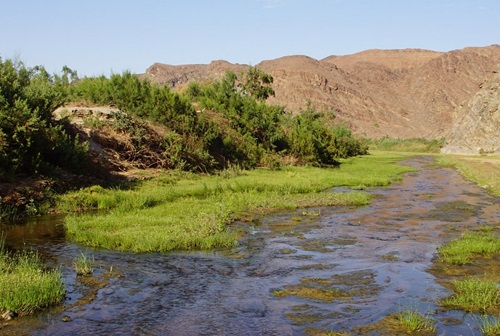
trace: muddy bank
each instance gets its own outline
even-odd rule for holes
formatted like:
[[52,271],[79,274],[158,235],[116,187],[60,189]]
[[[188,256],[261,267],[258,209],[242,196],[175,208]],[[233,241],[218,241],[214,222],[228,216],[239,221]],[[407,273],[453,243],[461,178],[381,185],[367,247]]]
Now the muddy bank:
[[[404,180],[389,187],[368,189],[375,197],[371,205],[360,208],[343,207],[300,210],[256,219],[250,223],[235,223],[233,229],[241,231],[242,239],[234,250],[205,253],[133,254],[84,249],[65,240],[60,218],[17,226],[2,226],[8,241],[14,247],[37,248],[54,265],[61,265],[68,291],[66,305],[33,317],[0,324],[0,335],[28,334],[35,335],[213,335],[305,335],[320,330],[346,330],[353,334],[379,334],[377,330],[357,329],[374,323],[405,308],[413,307],[430,314],[435,321],[439,335],[471,334],[471,329],[478,335],[477,318],[461,311],[443,311],[435,302],[449,293],[429,271],[437,248],[445,241],[456,237],[465,229],[484,225],[499,226],[500,200],[489,196],[480,188],[466,181],[455,170],[432,166],[432,157],[421,157],[406,161],[420,171],[405,175]],[[77,280],[72,264],[74,258],[81,252],[92,255],[97,263],[94,276],[106,284],[95,290],[95,299],[75,305],[91,288]],[[107,277],[111,269],[120,276]]]

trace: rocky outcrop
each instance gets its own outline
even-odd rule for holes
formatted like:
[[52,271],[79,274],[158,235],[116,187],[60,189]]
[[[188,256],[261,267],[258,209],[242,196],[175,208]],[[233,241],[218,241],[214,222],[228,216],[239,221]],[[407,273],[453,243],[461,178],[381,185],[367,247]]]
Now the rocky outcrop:
[[248,70],[248,65],[233,64],[226,61],[219,60],[217,61],[213,61],[209,64],[183,65],[177,65],[177,66],[158,63],[153,64],[147,69],[145,74],[138,75],[142,78],[147,78],[153,82],[162,85],[167,85],[173,88],[182,86],[187,83],[193,80],[198,80],[202,81],[211,78],[219,78],[224,75],[228,69],[237,73]]
[[456,110],[453,116],[453,125],[450,131],[445,134],[446,142],[446,146],[442,149],[442,153],[468,154],[493,154],[500,155],[500,65],[490,76],[485,82],[480,85],[480,90],[467,102],[459,106]]

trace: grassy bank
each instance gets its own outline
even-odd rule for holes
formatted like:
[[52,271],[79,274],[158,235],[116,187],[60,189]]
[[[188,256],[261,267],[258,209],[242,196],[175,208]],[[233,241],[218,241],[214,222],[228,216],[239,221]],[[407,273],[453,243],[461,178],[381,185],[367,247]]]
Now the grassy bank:
[[369,186],[384,186],[399,178],[400,174],[412,169],[394,164],[404,156],[394,154],[379,154],[344,160],[340,168],[328,169],[309,167],[289,167],[276,171],[262,169],[243,171],[234,168],[217,175],[203,176],[180,172],[170,172],[151,180],[145,181],[127,190],[114,189],[108,190],[98,187],[89,188],[65,195],[59,200],[60,209],[67,211],[98,209],[107,211],[96,214],[71,215],[66,218],[67,235],[76,242],[91,246],[120,250],[128,250],[137,252],[204,249],[232,246],[237,242],[237,234],[226,227],[233,221],[256,214],[279,210],[323,206],[348,205],[362,205],[370,202],[370,196],[364,192],[332,193],[327,189],[337,186],[347,186],[359,189]]
[[21,315],[28,315],[39,309],[60,303],[64,297],[64,289],[61,278],[60,272],[56,270],[50,271],[45,270],[41,261],[36,253],[26,252],[21,252],[15,255],[9,255],[3,248],[3,242],[0,240],[0,312],[9,311]]
[[479,328],[484,335],[497,335],[500,328],[500,289],[497,285],[500,281],[500,267],[498,261],[500,254],[500,227],[484,226],[473,232],[466,232],[460,238],[450,241],[438,249],[439,257],[438,267],[433,271],[441,278],[444,274],[443,284],[451,290],[452,294],[440,300],[440,304],[447,309],[454,310],[458,309],[483,314],[478,320]]
[[387,151],[407,152],[430,153],[439,153],[441,148],[444,143],[443,139],[439,139],[429,140],[421,138],[402,139],[396,138],[383,137],[378,139],[368,139],[367,144],[370,150]]
[[495,196],[500,196],[500,157],[467,156],[449,155],[441,155],[437,157],[437,163],[446,166],[454,167],[466,178],[486,189]]

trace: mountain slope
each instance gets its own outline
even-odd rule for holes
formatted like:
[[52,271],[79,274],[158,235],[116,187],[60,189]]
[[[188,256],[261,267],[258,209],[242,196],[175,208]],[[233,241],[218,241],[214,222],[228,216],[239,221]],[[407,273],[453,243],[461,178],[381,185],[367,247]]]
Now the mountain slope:
[[[440,52],[418,49],[388,50],[368,50],[356,54],[343,56],[332,56],[319,60],[304,56],[289,56],[261,62],[255,66],[274,76],[273,87],[276,93],[275,97],[270,98],[269,102],[283,105],[293,113],[298,113],[310,102],[318,109],[334,110],[338,121],[347,124],[358,134],[373,137],[390,136],[404,138],[418,137],[433,138],[444,136],[452,127],[454,110],[462,103],[471,99],[478,90],[479,86],[500,62],[500,45],[493,45],[488,47],[468,48],[446,52]],[[178,87],[192,80],[204,80],[220,77],[227,69],[238,73],[244,71],[248,66],[221,61],[217,61],[207,65],[194,65],[172,66],[155,63],[142,76],[156,83]]]
[[481,154],[500,154],[500,65],[497,70],[481,85],[481,89],[466,103],[458,107],[453,116],[453,126],[450,131],[446,134],[447,143],[441,152],[448,153]]

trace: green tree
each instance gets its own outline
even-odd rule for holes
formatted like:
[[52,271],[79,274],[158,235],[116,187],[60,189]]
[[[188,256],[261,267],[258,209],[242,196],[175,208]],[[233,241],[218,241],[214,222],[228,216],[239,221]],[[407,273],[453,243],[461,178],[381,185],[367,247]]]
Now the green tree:
[[30,68],[25,67],[23,63],[0,59],[0,172],[4,174],[28,173],[30,174],[50,171],[50,167],[57,166],[76,170],[81,167],[85,161],[86,153],[86,147],[67,133],[63,124],[53,119],[52,112],[64,103],[66,96],[66,92],[54,84],[54,78],[41,66]]
[[238,86],[242,88],[245,93],[253,97],[257,100],[262,101],[266,100],[268,97],[276,95],[272,87],[273,80],[272,76],[255,67],[250,67],[247,73],[244,82]]

